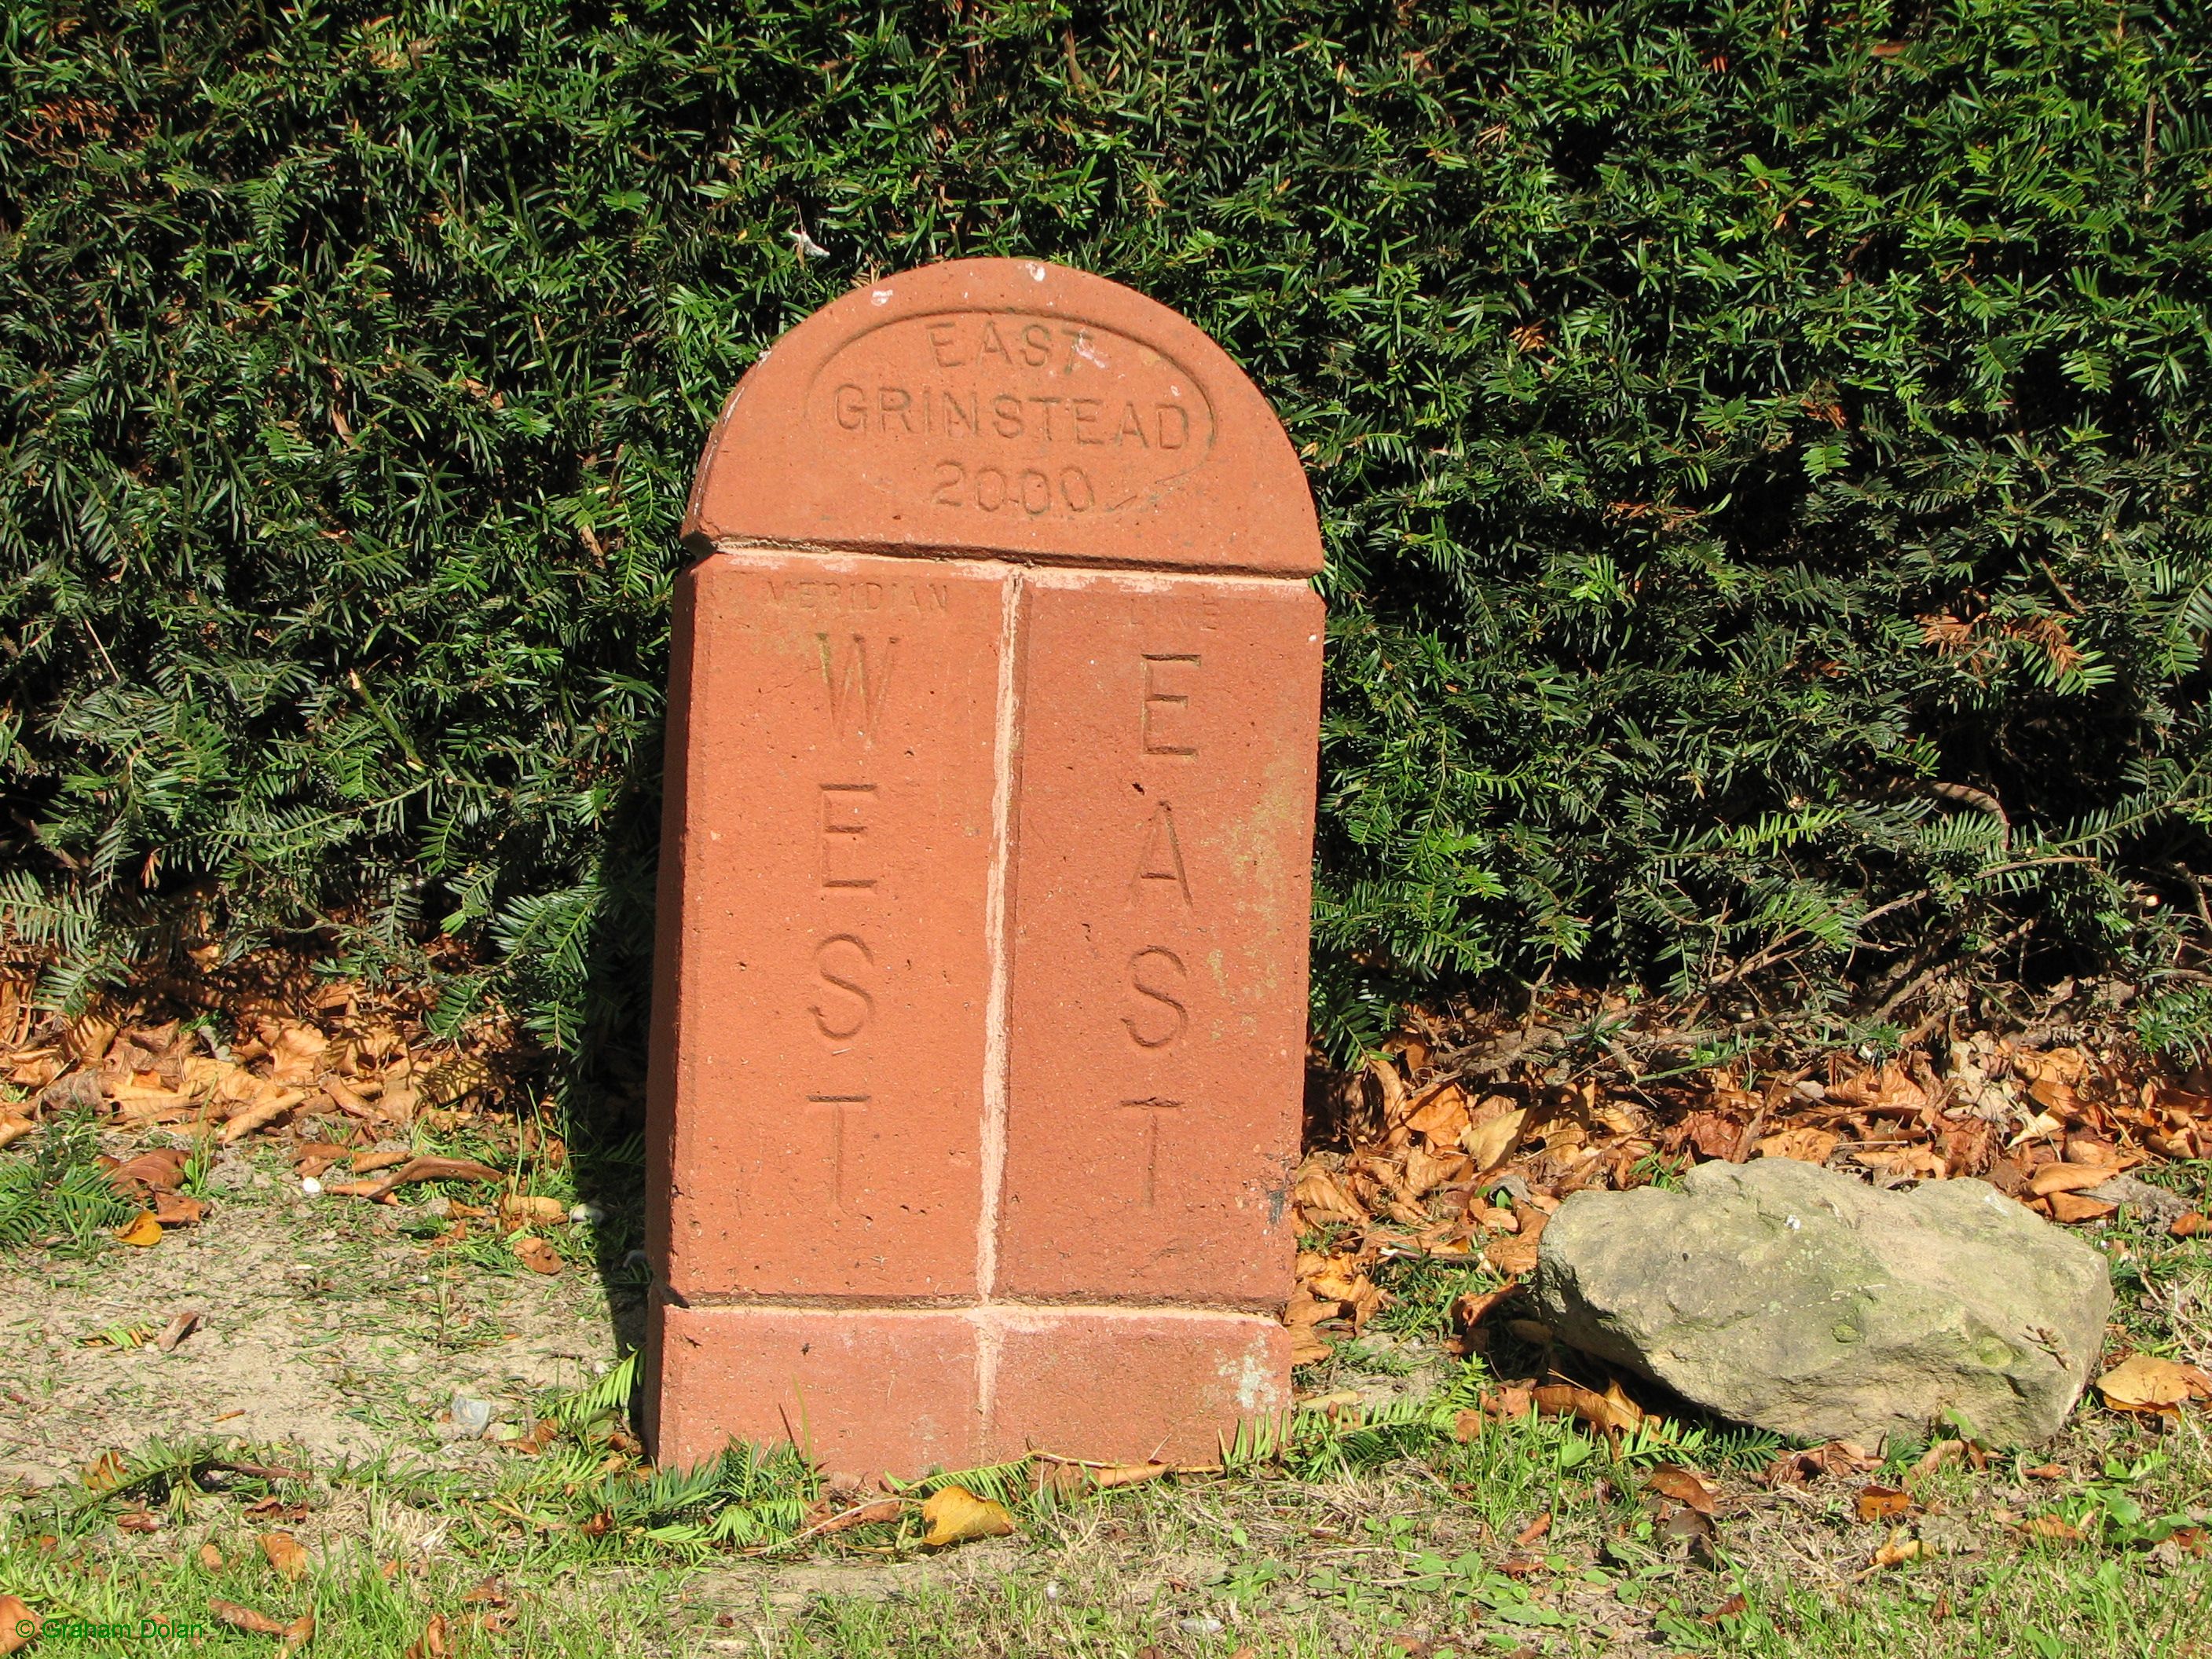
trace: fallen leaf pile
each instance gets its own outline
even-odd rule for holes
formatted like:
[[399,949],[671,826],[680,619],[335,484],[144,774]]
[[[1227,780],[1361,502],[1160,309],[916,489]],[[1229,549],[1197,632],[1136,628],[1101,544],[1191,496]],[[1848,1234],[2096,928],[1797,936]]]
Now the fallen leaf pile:
[[2134,1212],[2180,1238],[2212,1231],[2189,1203],[2130,1172],[2166,1161],[2212,1157],[2212,1074],[2175,1074],[2122,1045],[2037,1047],[1978,1033],[1954,1041],[1940,1036],[1877,1065],[1840,1053],[1817,1066],[1764,1075],[1722,1067],[1647,1079],[1630,1063],[1562,1079],[1559,1066],[1469,1066],[1447,1042],[1414,1029],[1393,1038],[1363,1072],[1340,1080],[1334,1143],[1310,1152],[1292,1179],[1294,1220],[1311,1247],[1298,1255],[1297,1289],[1285,1313],[1298,1364],[1324,1360],[1340,1335],[1357,1336],[1389,1300],[1373,1273],[1382,1261],[1413,1255],[1486,1264],[1510,1286],[1534,1270],[1544,1225],[1563,1200],[1582,1188],[1626,1189],[1698,1162],[1782,1157],[1826,1166],[1886,1186],[1978,1176],[2052,1221],[2081,1225]]
[[[292,985],[283,998],[265,988],[245,996],[216,1024],[228,1037],[220,1042],[206,1024],[120,1009],[63,1020],[34,1009],[27,983],[0,977],[0,1080],[25,1097],[0,1105],[0,1149],[75,1113],[92,1113],[108,1142],[146,1147],[127,1158],[101,1157],[111,1186],[139,1208],[114,1234],[124,1244],[152,1249],[169,1230],[200,1224],[211,1206],[182,1190],[193,1152],[149,1142],[175,1139],[212,1147],[289,1140],[295,1172],[307,1193],[388,1204],[408,1185],[430,1181],[509,1185],[502,1170],[473,1159],[419,1155],[408,1146],[422,1132],[447,1133],[466,1127],[485,1139],[511,1145],[518,1160],[560,1164],[567,1149],[535,1116],[503,1109],[528,1101],[526,1055],[509,1028],[488,1021],[462,1042],[432,1037],[417,1006],[391,998],[377,1003],[352,984]],[[567,1208],[552,1200],[509,1193],[497,1201],[501,1231],[566,1224]],[[536,1272],[558,1272],[560,1261],[550,1246],[524,1238],[515,1254]]]
[[380,1133],[408,1129],[426,1115],[453,1112],[475,1095],[503,1093],[502,1078],[475,1055],[409,1047],[401,1030],[377,1022],[315,1022],[264,1014],[246,1019],[228,1046],[210,1044],[203,1028],[172,1019],[153,1025],[124,1025],[98,1014],[86,1014],[59,1027],[33,1028],[0,1051],[0,1077],[36,1093],[9,1111],[28,1123],[70,1109],[91,1109],[116,1129],[167,1127],[211,1133],[221,1144],[233,1144],[250,1134],[319,1125],[344,1133],[365,1128]]

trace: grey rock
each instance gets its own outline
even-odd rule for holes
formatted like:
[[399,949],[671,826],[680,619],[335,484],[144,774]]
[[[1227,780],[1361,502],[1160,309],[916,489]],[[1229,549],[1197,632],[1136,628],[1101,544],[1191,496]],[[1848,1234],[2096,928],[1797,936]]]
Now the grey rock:
[[465,1390],[456,1389],[452,1395],[449,1410],[452,1425],[459,1435],[472,1437],[483,1435],[491,1424],[495,1413],[492,1402],[470,1394]]
[[1980,1553],[1980,1545],[1972,1528],[1964,1518],[1943,1514],[1932,1514],[1922,1517],[1914,1530],[1925,1551],[1936,1555],[1960,1555]]
[[1806,1440],[1917,1438],[1953,1410],[1991,1444],[2034,1443],[2058,1431],[2100,1349],[2112,1293],[2106,1261],[2095,1250],[1977,1180],[1928,1182],[1909,1192],[1887,1192],[1803,1163],[1775,1158],[1741,1165],[1708,1162],[1686,1174],[1680,1191],[1581,1192],[1568,1198],[1542,1232],[1534,1290],[1538,1309],[1565,1343],[1656,1380],[1715,1414]]
[[1193,1586],[1210,1587],[1226,1581],[1231,1572],[1230,1562],[1220,1558],[1198,1553],[1184,1553],[1170,1556],[1160,1564],[1164,1577]]

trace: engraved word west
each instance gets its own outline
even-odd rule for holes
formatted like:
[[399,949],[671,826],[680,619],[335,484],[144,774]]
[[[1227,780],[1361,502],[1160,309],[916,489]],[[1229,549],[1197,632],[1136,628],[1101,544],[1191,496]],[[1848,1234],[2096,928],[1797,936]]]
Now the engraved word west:
[[937,510],[1036,517],[1114,513],[1145,500],[1202,461],[1213,441],[1213,414],[1193,376],[1155,349],[1098,325],[1019,313],[967,312],[915,318],[872,330],[844,349],[815,382],[809,419],[832,448],[926,464],[926,501]]
[[[823,703],[833,735],[831,751],[840,753],[855,769],[818,782],[821,890],[848,900],[853,912],[835,921],[813,947],[818,987],[806,1008],[832,1059],[863,1056],[876,1011],[877,957],[867,939],[881,871],[874,844],[883,805],[879,784],[866,777],[866,762],[881,732],[902,644],[897,635],[817,632]],[[829,1200],[836,1212],[847,1210],[859,1150],[854,1119],[870,1108],[872,1094],[823,1088],[806,1094],[808,1116],[820,1119],[826,1139]],[[896,585],[869,583],[784,584],[785,588],[817,590],[810,598],[776,592],[778,603],[821,603],[872,611],[897,602]],[[945,595],[917,583],[905,597],[918,611],[943,610]]]

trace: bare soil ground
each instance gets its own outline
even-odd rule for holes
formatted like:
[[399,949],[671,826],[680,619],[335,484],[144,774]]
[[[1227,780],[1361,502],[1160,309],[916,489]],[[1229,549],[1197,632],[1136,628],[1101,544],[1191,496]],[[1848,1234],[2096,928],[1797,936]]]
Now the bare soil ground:
[[[201,1225],[172,1231],[152,1249],[108,1250],[86,1260],[36,1251],[0,1258],[0,1382],[20,1410],[0,1417],[0,1477],[40,1486],[68,1480],[102,1450],[210,1436],[295,1449],[314,1462],[422,1459],[442,1466],[495,1456],[489,1443],[454,1439],[446,1416],[456,1389],[490,1401],[512,1422],[547,1392],[577,1389],[615,1363],[623,1322],[638,1306],[635,1290],[613,1291],[591,1271],[543,1275],[465,1261],[410,1234],[441,1235],[446,1199],[386,1208],[301,1194],[299,1180],[264,1150],[222,1152],[205,1181],[214,1212]],[[164,1325],[185,1309],[199,1313],[198,1327],[170,1352],[103,1340]]]

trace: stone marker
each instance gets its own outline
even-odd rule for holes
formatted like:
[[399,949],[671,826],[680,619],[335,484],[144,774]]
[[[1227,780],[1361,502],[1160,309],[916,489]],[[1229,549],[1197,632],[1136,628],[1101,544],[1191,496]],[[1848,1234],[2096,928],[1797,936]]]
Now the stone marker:
[[1683,1176],[1680,1191],[1577,1192],[1562,1204],[1541,1235],[1534,1295],[1541,1316],[1567,1344],[1654,1378],[1719,1415],[1808,1440],[1851,1439],[1872,1449],[1886,1437],[1922,1438],[1955,1410],[1991,1444],[2034,1443],[2058,1431],[2100,1354],[2112,1296],[2106,1260],[2097,1250],[1978,1180],[1956,1178],[1895,1193],[1798,1161],[1766,1158],[1744,1165],[1706,1162]]
[[1289,1178],[1298,1146],[1322,613],[1317,524],[1300,463],[1264,398],[1216,344],[1172,312],[1103,278],[1026,260],[967,260],[909,272],[852,292],[793,329],[742,380],[707,442],[684,533],[697,559],[678,582],[649,1106],[650,1424],[659,1458],[689,1464],[739,1438],[796,1441],[833,1472],[909,1475],[1044,1449],[1102,1459],[1210,1458],[1220,1431],[1288,1404]]

